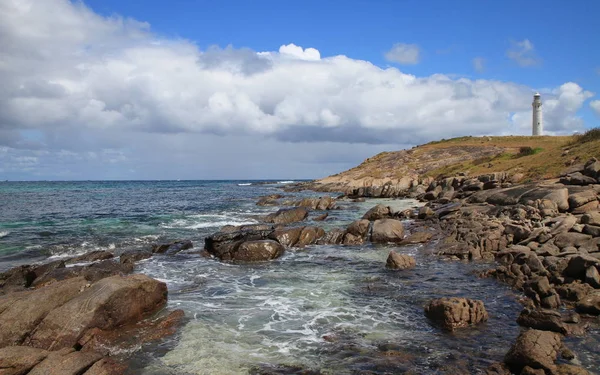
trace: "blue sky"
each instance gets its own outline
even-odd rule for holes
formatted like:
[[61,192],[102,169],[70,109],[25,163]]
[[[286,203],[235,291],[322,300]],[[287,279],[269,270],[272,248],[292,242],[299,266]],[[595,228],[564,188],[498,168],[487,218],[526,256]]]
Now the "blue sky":
[[592,1],[355,1],[227,1],[6,0],[0,4],[0,79],[4,84],[0,91],[0,179],[316,178],[349,168],[378,152],[404,148],[436,139],[465,135],[528,135],[531,130],[531,93],[541,91],[546,134],[569,134],[600,125],[600,36],[597,24],[600,2]]

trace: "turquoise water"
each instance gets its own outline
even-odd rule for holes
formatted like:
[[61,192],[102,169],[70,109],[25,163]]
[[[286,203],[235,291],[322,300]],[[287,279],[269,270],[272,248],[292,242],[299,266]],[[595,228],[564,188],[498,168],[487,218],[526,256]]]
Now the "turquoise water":
[[[173,256],[155,256],[138,264],[136,270],[166,282],[169,289],[169,307],[185,310],[186,322],[177,335],[161,343],[138,347],[131,362],[133,374],[247,374],[256,366],[290,365],[325,370],[332,374],[353,374],[365,371],[375,374],[402,373],[411,369],[420,374],[444,374],[453,366],[459,366],[469,373],[476,373],[492,362],[501,360],[519,331],[515,321],[520,309],[513,292],[493,280],[476,278],[474,272],[489,266],[483,263],[449,262],[424,254],[420,246],[394,247],[365,245],[352,247],[314,246],[299,250],[288,250],[282,258],[266,263],[246,265],[225,264],[193,253],[183,253]],[[281,192],[277,183],[248,185],[249,181],[127,181],[121,182],[18,182],[0,183],[0,270],[16,265],[102,249],[119,253],[126,250],[148,248],[152,243],[182,239],[192,239],[195,251],[202,248],[204,238],[224,225],[256,223],[263,214],[274,211],[278,207],[258,207],[255,203],[259,196]],[[445,296],[463,296],[483,300],[490,314],[490,322],[453,334],[445,333],[430,325],[423,315],[423,307],[430,299]],[[340,203],[343,209],[331,211],[328,221],[314,224],[328,228],[343,227],[366,212],[375,202]],[[583,339],[570,339],[569,343],[580,355],[580,361],[590,369],[599,361],[595,349],[600,335],[596,332]],[[391,249],[416,256],[418,266],[412,271],[396,272],[385,269],[385,259]],[[413,207],[417,202],[406,200],[385,200],[399,209]],[[296,197],[313,193],[294,193]]]

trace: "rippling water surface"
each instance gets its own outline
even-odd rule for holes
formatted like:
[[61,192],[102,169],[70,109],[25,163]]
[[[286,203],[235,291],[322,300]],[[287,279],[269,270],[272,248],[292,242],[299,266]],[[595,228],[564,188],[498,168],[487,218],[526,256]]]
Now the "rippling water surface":
[[[169,288],[169,307],[184,309],[187,320],[179,334],[163,343],[144,346],[132,361],[133,372],[144,374],[246,374],[260,368],[285,372],[285,366],[297,366],[337,374],[371,373],[380,374],[404,373],[409,370],[421,374],[475,373],[502,358],[519,331],[514,320],[521,309],[512,291],[492,280],[483,280],[474,276],[475,271],[485,268],[487,264],[450,262],[426,255],[418,245],[393,249],[416,256],[418,266],[412,271],[388,271],[383,265],[392,246],[315,246],[287,252],[282,258],[267,263],[247,265],[226,264],[191,253],[181,253],[175,256],[157,256],[139,263],[136,270],[166,282]],[[258,222],[257,217],[277,208],[255,206],[258,196],[280,192],[277,184],[247,185],[253,181],[154,181],[150,182],[56,182],[0,183],[0,270],[15,265],[102,249],[119,253],[126,250],[146,248],[156,242],[191,238],[197,251],[202,248],[205,236],[228,224],[238,225]],[[464,296],[483,300],[490,315],[489,323],[453,334],[444,333],[429,324],[423,314],[423,307],[430,299],[445,296]],[[315,224],[329,228],[345,226],[376,203],[371,201],[363,203],[342,203],[344,209],[331,211],[327,222]],[[572,339],[570,345],[581,352],[581,361],[590,368],[598,358],[593,347],[598,344],[597,332],[583,339]],[[417,202],[406,200],[385,201],[398,208],[411,207]]]

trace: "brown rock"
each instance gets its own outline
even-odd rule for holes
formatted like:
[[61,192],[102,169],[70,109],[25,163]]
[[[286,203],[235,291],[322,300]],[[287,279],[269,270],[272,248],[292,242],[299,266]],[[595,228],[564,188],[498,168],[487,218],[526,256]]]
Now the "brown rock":
[[321,238],[325,235],[325,231],[322,228],[306,226],[308,227],[304,227],[299,237],[298,243],[294,246],[303,247],[309,245],[316,244],[317,240]]
[[120,255],[120,260],[119,258],[120,263],[125,264],[133,264],[141,260],[147,259],[151,257],[152,257],[152,253],[150,251],[138,250],[130,250],[132,251],[127,251]]
[[156,244],[152,246],[152,252],[155,253],[171,255],[175,254],[181,251],[193,248],[193,243],[189,240],[184,240],[180,241],[175,241],[170,243],[162,244]]
[[354,235],[350,233],[345,233],[343,239],[342,243],[345,245],[359,245],[364,243],[364,242],[363,238]]
[[274,213],[270,214],[265,217],[264,221],[268,223],[281,224],[285,225],[304,220],[308,215],[308,210],[303,207],[295,207],[291,208],[281,209]]
[[343,240],[345,232],[345,231],[339,228],[334,228],[325,234],[322,238],[317,241],[318,244],[341,244]]
[[563,271],[565,276],[569,276],[577,279],[584,280],[586,276],[586,272],[589,267],[593,266],[600,267],[600,261],[597,259],[588,255],[575,255],[570,258],[567,268]]
[[6,347],[0,348],[0,374],[5,375],[23,375],[28,373],[32,368],[45,359],[48,355],[48,351],[41,349],[34,348],[23,346],[8,346]]
[[556,236],[554,240],[555,245],[562,249],[563,249],[569,246],[578,247],[582,246],[587,244],[592,237],[588,235],[580,233],[572,232],[563,233]]
[[113,258],[114,254],[107,251],[99,250],[97,251],[93,251],[76,257],[70,258],[65,261],[66,264],[70,264],[84,262],[92,262],[109,259]]
[[600,204],[597,200],[593,200],[580,206],[573,209],[572,212],[574,214],[582,214],[593,211],[597,211]]
[[324,213],[324,214],[317,216],[313,218],[313,221],[323,221],[327,218],[329,214],[328,213]]
[[29,336],[40,322],[54,309],[61,306],[73,298],[79,295],[89,282],[82,277],[77,277],[52,284],[39,289],[25,292],[17,296],[7,296],[10,303],[0,316],[0,347],[10,345],[21,345],[25,339]]
[[89,368],[96,362],[103,357],[97,353],[73,351],[67,354],[65,351],[60,351],[56,352],[51,352],[46,359],[33,368],[27,375],[79,375]]
[[597,266],[591,266],[586,269],[585,278],[585,280],[588,284],[597,289],[600,289],[600,275],[596,267]]
[[259,197],[259,199],[256,205],[261,206],[273,206],[278,204],[278,200],[284,197],[282,194],[273,194],[271,195]]
[[593,189],[586,189],[586,190],[574,193],[568,196],[569,210],[573,210],[587,203],[598,199],[596,193]]
[[595,315],[600,315],[600,291],[596,291],[581,299],[577,304],[576,307],[577,312],[586,314]]
[[295,246],[299,239],[302,231],[305,227],[294,227],[290,228],[279,228],[273,231],[267,238],[272,239],[278,242],[285,247],[291,247]]
[[387,259],[386,266],[391,269],[405,269],[412,268],[416,266],[416,262],[414,257],[407,255],[403,254],[399,254],[391,250]]
[[505,364],[501,363],[493,363],[485,370],[484,375],[511,375],[511,371],[507,368]]
[[56,268],[35,279],[35,280],[32,286],[36,288],[59,281],[77,277],[83,277],[90,282],[95,282],[103,278],[104,278],[116,275],[123,275],[131,273],[133,270],[134,265],[131,263],[118,263],[111,259],[110,259],[83,266],[73,266],[65,268]]
[[543,369],[550,372],[554,371],[556,367],[554,363],[556,359],[561,343],[560,334],[552,332],[533,329],[529,329],[521,333],[505,357],[505,362],[514,373],[519,373],[524,367],[528,366],[534,369]]
[[167,293],[166,284],[140,274],[126,276],[114,276],[102,279],[61,306],[54,309],[40,322],[32,336],[27,339],[25,344],[36,347],[50,350],[74,346],[85,330],[96,327],[102,329],[109,330],[124,324],[137,321],[161,308],[166,303]]
[[423,206],[419,209],[418,214],[418,218],[422,220],[435,215],[435,212],[429,207],[427,206]]
[[83,375],[121,375],[125,374],[127,367],[123,364],[118,362],[113,359],[109,358],[103,358],[92,365]]
[[429,232],[416,232],[411,234],[402,240],[400,243],[402,245],[416,244],[428,242],[433,236],[433,234]]
[[600,212],[596,211],[591,211],[593,212],[588,212],[582,215],[581,219],[580,220],[582,224],[587,224],[591,225],[600,226]]
[[517,323],[522,326],[545,331],[551,331],[565,334],[567,333],[567,329],[561,318],[561,315],[558,311],[545,309],[536,309],[524,308],[517,319]]
[[571,365],[567,364],[561,364],[557,366],[557,368],[556,375],[593,375],[593,374],[586,370],[578,366]]
[[391,217],[391,211],[389,207],[381,204],[379,204],[370,209],[363,215],[362,219],[373,221],[377,220]]
[[239,245],[235,251],[231,253],[231,260],[247,262],[251,262],[271,260],[280,257],[284,252],[284,246],[277,242],[272,240],[259,240],[255,241],[247,241]]
[[404,228],[402,222],[398,220],[392,219],[383,219],[374,221],[373,226],[371,237],[371,241],[375,243],[398,243],[402,241],[404,236]]
[[444,329],[452,331],[459,328],[485,321],[489,318],[486,310],[482,301],[463,298],[454,298],[442,298],[431,301],[425,308],[425,314],[428,318],[441,325]]
[[359,237],[365,239],[369,231],[370,225],[370,221],[365,219],[361,219],[363,220],[357,220],[351,223],[348,227],[346,231],[346,232],[351,234],[357,237]]

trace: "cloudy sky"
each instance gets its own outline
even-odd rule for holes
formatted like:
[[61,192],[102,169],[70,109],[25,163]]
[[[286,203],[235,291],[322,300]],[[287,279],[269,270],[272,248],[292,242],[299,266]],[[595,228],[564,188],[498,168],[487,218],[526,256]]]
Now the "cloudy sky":
[[543,93],[545,130],[550,134],[569,134],[600,125],[600,32],[597,26],[600,2],[590,1],[514,1],[256,0],[191,1],[51,0],[1,0],[0,11],[0,179],[18,180],[145,179],[196,179],[317,178],[344,170],[379,152],[400,149],[442,138],[466,135],[525,135],[531,132],[531,101],[534,91]]

